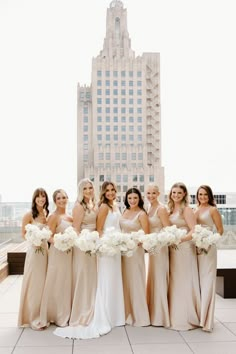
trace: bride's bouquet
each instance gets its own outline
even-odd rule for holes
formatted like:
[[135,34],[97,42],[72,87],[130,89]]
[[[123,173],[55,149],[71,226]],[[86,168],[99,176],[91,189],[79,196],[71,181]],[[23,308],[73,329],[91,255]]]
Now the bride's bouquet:
[[102,237],[98,240],[97,245],[97,254],[101,256],[105,255],[106,256],[113,256],[119,254],[120,254],[120,250],[119,246],[120,242],[120,231],[116,231],[114,227],[109,227],[104,233]]
[[32,245],[36,247],[35,252],[35,253],[39,253],[40,251],[44,256],[44,249],[42,246],[42,244],[48,241],[52,233],[48,227],[46,226],[42,228],[38,227],[37,225],[31,224],[27,224],[25,227],[26,232],[25,237],[28,242]]
[[207,228],[200,225],[196,225],[194,229],[194,231],[192,235],[193,242],[194,242],[197,248],[197,253],[199,254],[203,253],[207,254],[209,250],[211,245],[216,245],[218,241],[219,241],[221,237],[219,233],[215,233]]
[[63,233],[60,233],[54,234],[54,247],[63,252],[65,252],[69,253],[74,245],[78,237],[76,232],[72,226],[68,226]]
[[80,234],[77,238],[75,242],[75,246],[79,248],[79,249],[87,254],[91,255],[96,254],[97,250],[97,244],[99,240],[99,233],[96,231],[90,231],[86,229],[83,229]]

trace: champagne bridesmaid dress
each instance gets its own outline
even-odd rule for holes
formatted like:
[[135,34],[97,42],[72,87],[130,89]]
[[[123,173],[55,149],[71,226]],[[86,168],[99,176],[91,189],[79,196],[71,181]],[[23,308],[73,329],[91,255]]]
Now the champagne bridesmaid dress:
[[[56,249],[53,244],[50,245],[48,259],[48,267],[45,285],[42,300],[40,313],[41,327],[47,326],[51,323],[54,323],[58,326],[67,326],[69,321],[71,310],[72,277],[72,250],[67,253]],[[55,233],[64,232],[67,227],[71,226],[71,222],[68,221],[61,218],[60,224],[58,225]]]
[[[150,326],[150,320],[147,303],[146,296],[146,274],[145,269],[144,250],[140,245],[137,250],[132,257],[122,256],[122,268],[123,282],[124,292],[125,310],[126,324],[134,326]],[[132,219],[127,219],[121,216],[120,220],[121,230],[122,232],[129,233],[135,231],[141,230],[141,225],[138,218],[140,212]]]
[[[40,329],[40,308],[45,282],[47,269],[48,257],[48,245],[45,241],[42,246],[43,248],[43,254],[40,252],[36,252],[36,247],[32,245],[29,245],[26,256],[24,269],[24,273],[21,292],[20,302],[20,306],[18,320],[18,326],[26,327],[30,327],[35,330]],[[47,225],[36,222],[31,223],[41,228],[45,227]]]
[[[177,249],[170,247],[170,264],[169,297],[170,328],[177,330],[190,330],[199,327],[200,323],[200,293],[198,272],[197,261],[196,248],[192,241],[186,241],[179,244]],[[178,212],[170,215],[170,219],[171,223],[179,228],[185,229],[189,231],[188,227],[184,219],[181,214]]]
[[[217,250],[215,245],[211,245],[207,254],[203,253],[198,254],[197,258],[198,260],[199,278],[200,284],[201,300],[201,304],[200,325],[204,331],[213,331],[214,318],[215,300],[216,280],[217,258]],[[210,207],[205,211],[197,216],[197,224],[201,224],[201,226],[206,227],[213,231],[214,223],[210,214]]]
[[[163,246],[157,254],[153,255],[149,255],[148,277],[147,282],[147,301],[149,310],[151,325],[156,326],[160,326],[169,327],[170,325],[168,303],[168,296],[169,274],[169,251],[168,246]],[[150,231],[151,233],[158,232],[163,228],[161,221],[157,214],[159,209],[164,206],[158,206],[153,216],[149,216]]]
[[[72,272],[72,306],[71,315],[69,323],[70,326],[87,325],[89,324],[93,317],[97,284],[97,260],[95,255],[90,256],[90,255],[83,252],[78,248],[74,247],[73,251]],[[96,228],[96,224],[97,210],[86,210],[84,218],[81,225],[81,230],[86,229],[93,232]]]

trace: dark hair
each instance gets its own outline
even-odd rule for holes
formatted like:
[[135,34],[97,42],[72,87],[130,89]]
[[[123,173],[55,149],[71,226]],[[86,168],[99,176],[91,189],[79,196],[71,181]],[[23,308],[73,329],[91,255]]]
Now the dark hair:
[[105,181],[105,183],[104,181],[101,187],[100,196],[100,200],[98,204],[99,208],[103,203],[108,205],[108,207],[112,209],[111,205],[110,205],[108,200],[105,195],[106,193],[107,186],[111,185],[114,189],[117,194],[117,189],[115,184],[114,183],[109,181]]
[[198,202],[198,205],[200,205],[200,203],[198,197],[198,196],[200,189],[204,189],[207,193],[208,197],[209,201],[208,199],[208,204],[212,206],[216,206],[216,204],[213,193],[212,188],[211,190],[210,186],[206,185],[201,185],[198,189],[196,193],[196,198]]
[[124,203],[126,207],[126,209],[130,209],[130,206],[128,202],[128,195],[133,193],[137,194],[139,198],[138,207],[144,211],[146,212],[144,208],[144,201],[142,197],[141,193],[138,188],[133,187],[133,188],[128,189],[126,193]]
[[31,207],[32,215],[33,219],[37,218],[38,214],[39,216],[39,211],[38,211],[36,203],[36,198],[40,196],[44,196],[46,199],[45,203],[43,207],[43,208],[46,212],[46,216],[48,216],[49,212],[49,201],[47,193],[43,188],[37,188],[34,192],[32,198],[32,202]]
[[182,189],[185,194],[185,195],[181,203],[180,209],[180,213],[182,213],[185,207],[189,205],[189,196],[187,188],[185,184],[181,182],[176,182],[178,183],[173,184],[169,193],[168,198],[168,207],[171,215],[173,212],[174,206],[174,202],[171,197],[172,191],[174,188],[178,188]]

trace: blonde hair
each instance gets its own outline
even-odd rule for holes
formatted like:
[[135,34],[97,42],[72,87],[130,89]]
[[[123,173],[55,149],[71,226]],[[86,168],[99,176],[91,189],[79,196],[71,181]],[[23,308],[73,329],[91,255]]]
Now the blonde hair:
[[178,188],[182,189],[185,194],[182,201],[181,200],[180,210],[180,214],[182,214],[185,207],[189,205],[189,196],[187,188],[184,183],[180,182],[178,182],[173,185],[172,186],[168,196],[168,201],[167,206],[168,204],[169,213],[172,214],[174,209],[174,202],[171,196],[172,195],[172,191],[174,188]]
[[91,201],[93,205],[94,208],[96,203],[95,190],[94,185],[92,181],[88,178],[83,178],[85,179],[80,180],[77,187],[77,202],[83,206],[84,210],[88,209],[89,210],[87,203],[84,200],[84,189],[85,185],[89,183],[93,188],[94,192],[94,195]]

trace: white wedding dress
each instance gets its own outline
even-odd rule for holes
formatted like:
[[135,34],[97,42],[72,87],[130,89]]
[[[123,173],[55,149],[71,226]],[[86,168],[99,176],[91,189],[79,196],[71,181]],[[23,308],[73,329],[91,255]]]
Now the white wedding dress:
[[[54,332],[55,335],[65,338],[78,339],[85,339],[96,338],[111,331],[112,328],[118,326],[123,326],[125,323],[125,317],[124,302],[122,278],[121,267],[121,255],[116,255],[114,256],[98,256],[98,282],[95,302],[94,317],[88,326],[84,326],[80,325],[75,327],[70,326],[61,328],[57,328]],[[104,231],[109,228],[113,227],[116,230],[120,230],[119,221],[120,215],[120,211],[109,211],[104,226]]]

